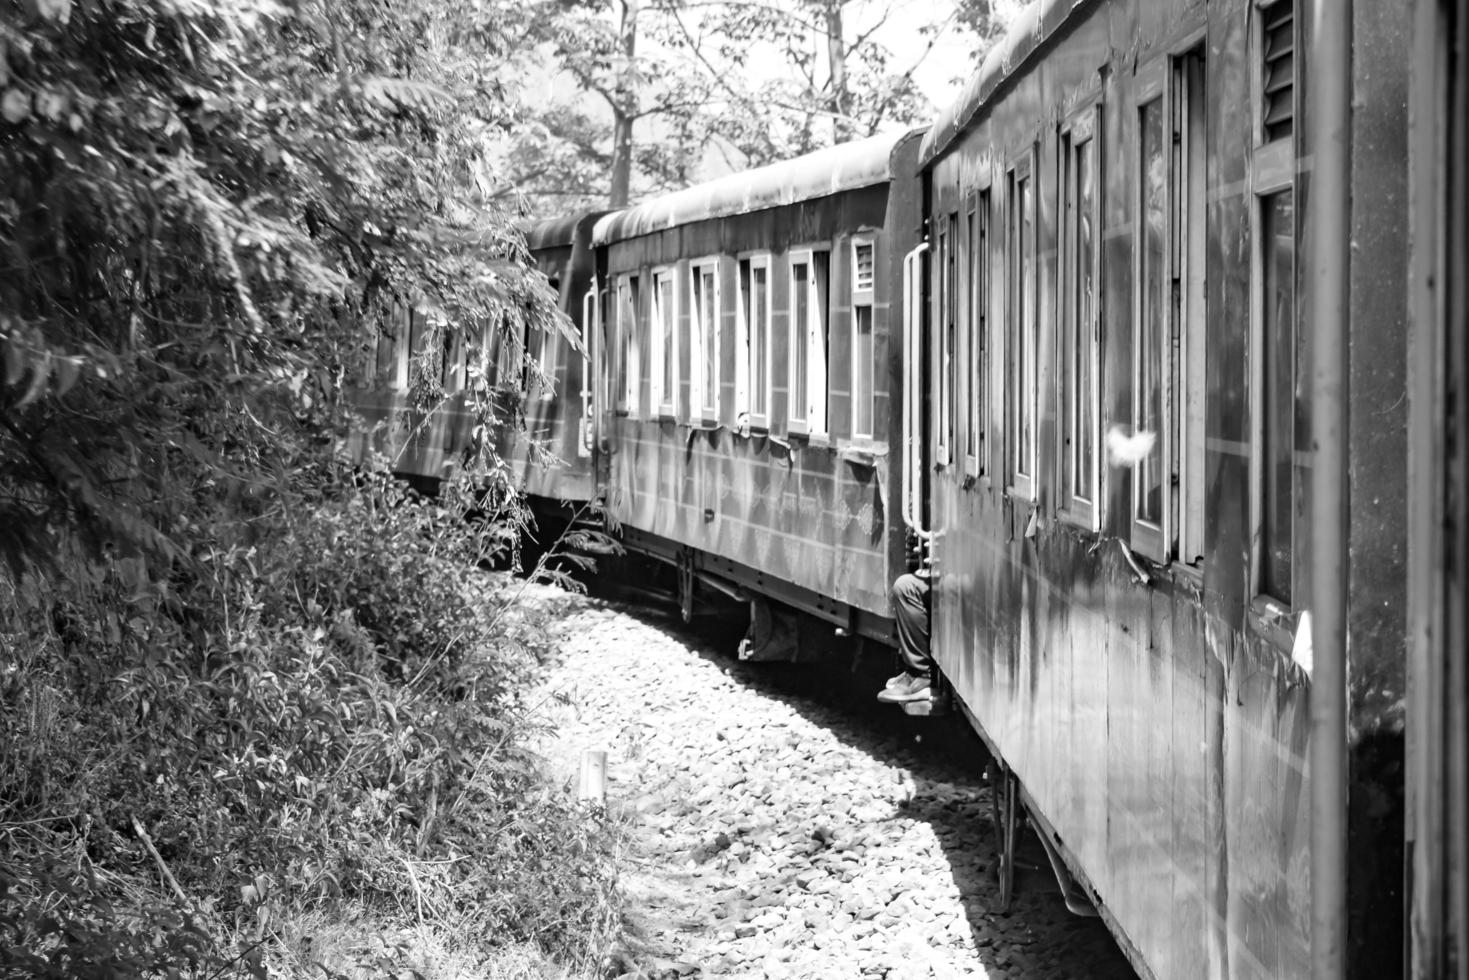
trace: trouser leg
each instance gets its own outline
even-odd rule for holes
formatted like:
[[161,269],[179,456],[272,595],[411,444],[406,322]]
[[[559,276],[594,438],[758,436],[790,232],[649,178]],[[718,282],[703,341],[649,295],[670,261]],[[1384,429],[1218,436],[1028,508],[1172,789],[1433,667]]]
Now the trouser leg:
[[892,591],[900,655],[907,673],[925,677],[930,676],[931,660],[929,652],[929,583],[915,574],[905,573],[895,581]]

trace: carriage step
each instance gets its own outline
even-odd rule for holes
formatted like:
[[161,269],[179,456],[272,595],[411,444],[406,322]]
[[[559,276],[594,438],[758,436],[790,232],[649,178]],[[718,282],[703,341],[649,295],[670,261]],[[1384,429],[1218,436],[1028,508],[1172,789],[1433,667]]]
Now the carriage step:
[[931,698],[927,699],[899,703],[899,706],[907,715],[919,717],[940,716],[948,713],[946,699]]

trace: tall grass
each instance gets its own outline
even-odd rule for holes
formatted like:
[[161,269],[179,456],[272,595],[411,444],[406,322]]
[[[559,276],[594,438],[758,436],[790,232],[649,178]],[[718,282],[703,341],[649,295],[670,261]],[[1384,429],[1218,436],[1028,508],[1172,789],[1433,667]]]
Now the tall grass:
[[[529,748],[539,723],[528,693],[552,648],[551,610],[506,609],[519,595],[517,583],[476,571],[481,543],[463,529],[464,506],[425,500],[382,477],[328,481],[328,492],[253,522],[247,536],[233,522],[195,528],[196,552],[159,583],[122,556],[99,570],[81,561],[65,580],[0,583],[0,756],[0,977],[395,975],[440,946],[456,964],[541,956],[572,972],[593,972],[618,921],[612,834],[549,782]],[[323,947],[305,940],[323,929],[335,937]]]

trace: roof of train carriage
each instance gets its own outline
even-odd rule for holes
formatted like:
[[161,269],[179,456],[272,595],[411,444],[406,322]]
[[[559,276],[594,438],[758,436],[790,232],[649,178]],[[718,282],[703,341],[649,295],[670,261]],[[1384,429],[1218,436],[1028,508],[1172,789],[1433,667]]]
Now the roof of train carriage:
[[891,178],[890,163],[892,150],[908,133],[879,135],[823,149],[793,159],[734,174],[668,194],[602,218],[593,229],[593,243],[599,245],[627,239],[697,221],[739,215],[814,199],[885,182]]
[[1026,62],[1068,19],[1074,10],[1086,4],[1090,0],[1040,0],[1019,12],[1006,34],[987,54],[981,66],[968,80],[960,96],[941,111],[927,132],[920,147],[919,166],[923,169],[953,144],[1000,86]]
[[538,221],[525,228],[524,232],[528,247],[531,251],[574,244],[577,227],[586,219],[596,217],[606,213],[605,211],[586,211],[567,216]]

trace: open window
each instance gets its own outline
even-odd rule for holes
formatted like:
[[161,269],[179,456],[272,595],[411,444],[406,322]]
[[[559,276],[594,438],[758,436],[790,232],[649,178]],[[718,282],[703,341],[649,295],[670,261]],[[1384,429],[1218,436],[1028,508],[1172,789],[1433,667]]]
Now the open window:
[[987,187],[975,193],[968,206],[968,299],[965,410],[965,474],[982,480],[988,476],[988,437],[990,426],[991,352],[992,342],[990,335],[991,313],[991,190]]
[[750,426],[763,429],[769,428],[772,378],[771,365],[771,262],[769,254],[758,254],[739,260],[739,285],[736,398],[736,414],[746,414]]
[[630,274],[618,276],[615,307],[617,344],[615,376],[616,408],[618,412],[636,417],[639,413],[640,384],[641,376],[639,333],[639,276]]
[[674,268],[666,267],[653,271],[652,320],[652,404],[654,412],[662,417],[673,418],[677,417],[680,376],[679,370],[678,291]]
[[1296,251],[1298,211],[1295,193],[1294,78],[1300,68],[1293,0],[1278,0],[1255,9],[1257,143],[1252,172],[1254,250],[1252,258],[1252,417],[1255,421],[1254,444],[1256,550],[1254,565],[1257,600],[1291,609],[1300,604],[1308,587],[1308,569],[1294,558],[1306,551],[1308,541],[1310,478],[1310,405],[1305,383],[1308,356],[1298,318]]
[[1036,195],[1034,189],[1034,149],[1015,162],[1007,176],[1007,284],[1006,369],[1008,492],[1016,498],[1032,501],[1037,499],[1038,420],[1037,415],[1037,315]]
[[1140,166],[1136,191],[1135,300],[1133,350],[1133,436],[1152,435],[1152,448],[1133,466],[1132,548],[1158,562],[1175,561],[1198,568],[1203,558],[1206,382],[1205,237],[1205,93],[1202,48],[1184,54],[1162,59],[1140,72],[1138,120]]
[[852,265],[851,365],[852,419],[852,439],[859,441],[871,441],[874,437],[877,368],[876,359],[877,353],[874,330],[875,243],[871,238],[858,237],[853,239],[851,247]]
[[938,397],[935,409],[936,463],[940,466],[949,466],[956,462],[955,426],[959,353],[957,349],[957,275],[959,246],[957,213],[950,213],[939,220],[935,258],[936,318],[938,337],[935,354],[937,359]]
[[790,256],[790,318],[789,381],[790,429],[792,433],[820,436],[827,434],[827,377],[829,350],[828,333],[828,252],[807,249],[792,252]]
[[1098,136],[1099,107],[1091,105],[1072,116],[1060,133],[1060,303],[1059,340],[1060,381],[1059,432],[1060,513],[1065,519],[1090,531],[1100,528],[1100,301],[1100,196]]
[[708,424],[717,423],[719,416],[720,394],[720,296],[717,258],[708,258],[690,264],[691,346],[690,382],[691,388],[691,417]]

